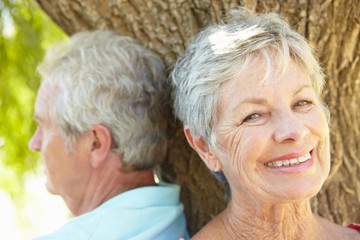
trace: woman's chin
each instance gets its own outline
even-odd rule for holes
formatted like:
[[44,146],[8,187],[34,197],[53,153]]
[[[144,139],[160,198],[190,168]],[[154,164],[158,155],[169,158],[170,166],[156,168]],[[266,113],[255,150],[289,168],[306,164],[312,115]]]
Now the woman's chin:
[[279,186],[278,191],[274,191],[273,193],[268,193],[273,196],[274,200],[278,202],[296,202],[308,200],[318,194],[324,182],[325,181],[319,181],[321,180],[315,178],[314,181],[309,181],[309,179],[300,183],[288,183],[288,185],[284,186]]

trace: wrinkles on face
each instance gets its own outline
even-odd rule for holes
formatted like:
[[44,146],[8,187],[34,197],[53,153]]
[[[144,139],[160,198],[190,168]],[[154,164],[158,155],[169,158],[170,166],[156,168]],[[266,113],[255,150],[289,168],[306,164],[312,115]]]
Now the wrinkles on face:
[[[258,163],[252,164],[249,165],[247,161],[251,161],[251,160],[251,156],[249,157],[248,150],[254,143],[251,142],[251,138],[245,136],[249,135],[253,135],[251,127],[245,126],[246,125],[241,126],[236,123],[236,121],[231,121],[227,124],[223,122],[221,128],[218,129],[217,154],[220,158],[224,167],[226,168],[227,178],[232,179],[232,188],[236,188],[236,190],[231,192],[236,192],[242,191],[241,195],[242,194],[247,194],[252,193],[249,187],[251,185],[259,185],[262,178],[262,174],[258,169]],[[255,179],[251,175],[255,172],[260,177]],[[249,160],[246,157],[250,158]],[[241,182],[241,184],[237,183]]]
[[[215,127],[216,141],[218,148],[216,152],[223,165],[225,175],[228,179],[231,187],[233,196],[251,195],[261,201],[282,201],[307,198],[314,195],[320,188],[328,173],[329,165],[329,154],[328,127],[325,115],[317,98],[309,77],[296,66],[290,65],[282,76],[272,75],[265,83],[259,81],[263,79],[260,71],[252,72],[247,77],[246,73],[234,82],[222,85],[218,107],[219,119]],[[286,160],[299,157],[313,152],[313,167],[296,174],[285,173],[285,168],[279,172],[277,168],[270,168],[264,163],[277,159]],[[298,194],[294,189],[303,189]]]

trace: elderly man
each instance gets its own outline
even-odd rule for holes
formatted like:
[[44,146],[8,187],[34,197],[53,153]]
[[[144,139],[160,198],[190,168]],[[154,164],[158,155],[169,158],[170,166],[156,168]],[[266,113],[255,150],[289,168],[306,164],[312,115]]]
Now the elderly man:
[[131,39],[108,31],[95,31],[75,34],[70,40],[56,44],[49,49],[43,62],[38,68],[43,80],[36,99],[34,118],[38,126],[29,143],[30,150],[41,152],[47,178],[46,187],[50,193],[61,195],[67,205],[75,217],[56,232],[36,239],[142,239],[161,239],[168,240],[186,237],[185,222],[182,205],[179,201],[179,186],[171,184],[155,183],[153,168],[165,158],[167,144],[166,131],[166,77],[163,63],[158,57]]

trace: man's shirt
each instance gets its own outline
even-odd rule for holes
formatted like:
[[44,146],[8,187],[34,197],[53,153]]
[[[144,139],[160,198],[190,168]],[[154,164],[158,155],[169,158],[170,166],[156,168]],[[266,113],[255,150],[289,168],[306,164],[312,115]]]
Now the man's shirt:
[[183,212],[183,206],[179,201],[180,188],[178,185],[163,183],[159,183],[158,186],[152,186],[133,189],[120,194],[107,201],[92,211],[74,218],[58,230],[51,234],[36,238],[33,240],[80,240],[84,239],[89,240],[116,240],[128,239],[137,240],[177,240],[181,238],[188,239],[186,228],[186,221]]

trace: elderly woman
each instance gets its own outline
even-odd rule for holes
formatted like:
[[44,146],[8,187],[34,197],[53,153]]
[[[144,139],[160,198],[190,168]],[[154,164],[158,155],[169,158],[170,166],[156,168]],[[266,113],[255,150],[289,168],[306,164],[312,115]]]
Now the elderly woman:
[[356,230],[338,225],[312,213],[309,200],[318,193],[329,173],[330,166],[329,133],[327,114],[326,109],[319,98],[324,85],[323,75],[311,48],[303,37],[294,31],[276,14],[267,14],[256,16],[246,9],[242,8],[231,12],[230,23],[212,26],[202,31],[188,47],[184,57],[177,62],[172,74],[172,81],[174,88],[174,107],[177,115],[184,124],[184,129],[188,142],[197,152],[209,169],[228,182],[231,198],[226,209],[203,228],[193,239],[360,239],[360,233]]

